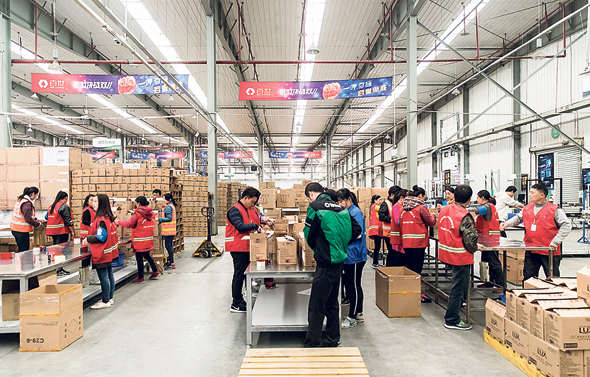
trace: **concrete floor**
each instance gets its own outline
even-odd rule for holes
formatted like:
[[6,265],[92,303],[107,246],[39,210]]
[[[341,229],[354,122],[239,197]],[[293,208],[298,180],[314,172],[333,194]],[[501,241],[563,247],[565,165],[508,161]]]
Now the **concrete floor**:
[[[226,254],[220,259],[207,260],[190,257],[198,238],[189,238],[187,251],[177,258],[177,269],[155,281],[148,281],[142,285],[127,284],[116,291],[114,308],[97,311],[84,310],[84,336],[61,352],[53,353],[20,353],[18,335],[0,335],[0,376],[81,376],[86,374],[124,376],[156,375],[161,376],[237,376],[245,351],[245,314],[233,314],[229,313],[232,266],[231,256]],[[343,345],[359,347],[371,376],[522,376],[521,372],[483,341],[483,326],[476,324],[470,332],[449,331],[443,328],[444,309],[434,304],[422,304],[422,318],[400,319],[388,319],[375,305],[373,270],[367,265],[363,279],[366,323],[342,332]],[[257,347],[301,347],[305,333],[266,333],[254,338]],[[567,258],[563,261],[562,276],[575,276],[575,271],[590,262],[587,258]],[[575,244],[582,232],[574,230],[566,242],[569,249],[587,253],[587,246]],[[218,246],[223,244],[223,227],[216,239]]]

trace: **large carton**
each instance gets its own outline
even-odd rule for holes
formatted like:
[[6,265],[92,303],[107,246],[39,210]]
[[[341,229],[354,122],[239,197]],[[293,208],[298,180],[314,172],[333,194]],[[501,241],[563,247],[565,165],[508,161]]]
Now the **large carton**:
[[[19,320],[20,300],[20,285],[19,281],[13,280],[2,280],[2,321],[15,321]],[[49,271],[49,272],[29,278],[29,289],[33,289],[47,285],[53,285],[57,284],[57,278],[56,271]]]
[[577,291],[577,277],[552,277],[547,279],[547,281],[558,286],[564,287],[572,291]]
[[357,198],[359,203],[363,203],[367,201],[368,200],[370,201],[372,197],[372,188],[360,188],[356,189],[358,190]]
[[523,272],[524,266],[524,260],[516,259],[508,256],[506,259],[506,276],[507,282],[517,286],[522,286],[523,284],[524,276]]
[[83,336],[83,322],[82,307],[83,303],[82,284],[74,285],[46,285],[22,294],[20,300],[20,352],[59,351]]
[[277,247],[277,257],[276,259],[278,264],[297,265],[297,255],[298,243],[294,238],[289,236],[284,237],[277,237],[276,241]]
[[372,196],[375,195],[379,195],[381,198],[386,199],[388,198],[388,188],[372,188],[371,191]]
[[270,259],[270,254],[272,253],[274,240],[274,232],[269,232],[267,233],[251,233],[249,237],[250,239],[250,261],[254,262],[258,260],[263,260]]
[[582,349],[580,350],[590,349],[590,308],[588,309],[553,309],[545,312],[544,321],[545,341],[563,350],[572,349]]
[[532,277],[524,281],[524,285],[523,288],[526,289],[533,289],[548,288],[552,288],[556,287],[556,285],[536,277]]
[[499,302],[491,299],[487,299],[485,310],[486,316],[486,330],[493,336],[501,343],[505,343],[505,324],[506,306]]
[[276,207],[277,203],[277,190],[275,189],[261,189],[260,192],[261,193],[260,198],[260,204],[263,208],[268,209],[266,208],[271,209]]
[[517,298],[517,319],[516,323],[528,331],[530,331],[530,325],[531,315],[533,311],[538,311],[534,304],[540,300],[564,300],[577,298],[574,292],[566,291],[550,294],[524,294]]
[[529,362],[534,366],[538,368],[541,372],[550,377],[559,377],[563,376],[580,377],[584,375],[584,351],[574,350],[561,351],[552,345],[534,336],[529,336]]
[[295,206],[295,195],[294,190],[290,189],[281,189],[279,194],[278,192],[277,197],[277,205],[276,203],[277,208],[294,208]]
[[588,302],[590,302],[590,267],[586,266],[577,272],[577,293],[579,297],[584,298]]
[[529,326],[529,330],[530,334],[538,337],[541,339],[545,339],[544,322],[545,312],[552,309],[564,308],[571,309],[576,309],[587,308],[588,306],[583,299],[578,298],[576,299],[566,299],[550,300],[542,299],[534,300],[531,303]]
[[524,297],[525,294],[545,294],[558,293],[563,292],[564,289],[556,288],[554,289],[514,289],[506,292],[506,318],[518,324],[517,312],[518,302],[518,297]]
[[505,341],[506,345],[513,349],[517,353],[522,356],[527,360],[529,356],[529,332],[510,320],[505,320],[505,325],[506,337]]
[[421,290],[421,279],[419,275],[410,270],[405,267],[381,267],[376,269],[375,277],[376,297],[376,305],[389,317],[417,317],[421,316],[421,302],[420,298]]
[[299,255],[301,262],[302,266],[308,267],[312,267],[316,266],[316,261],[313,254],[313,250],[307,243],[303,232],[294,233],[294,238],[296,238],[299,244]]

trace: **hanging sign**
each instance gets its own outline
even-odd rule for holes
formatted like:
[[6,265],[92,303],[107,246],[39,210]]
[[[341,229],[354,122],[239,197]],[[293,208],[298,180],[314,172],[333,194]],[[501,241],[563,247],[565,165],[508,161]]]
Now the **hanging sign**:
[[156,159],[160,160],[167,159],[185,159],[185,152],[167,152],[145,153],[131,152],[129,158],[135,160],[141,160]]
[[96,152],[91,152],[92,158],[93,160],[104,159],[112,159],[116,158],[115,153],[115,151],[108,152],[104,152],[98,151]]
[[281,159],[292,158],[307,158],[318,159],[322,158],[322,152],[320,151],[317,151],[313,152],[269,152],[269,158]]
[[[246,153],[242,151],[232,151],[230,152],[218,152],[217,154],[218,158],[223,159],[242,159],[253,158],[253,151],[249,151]],[[206,151],[201,151],[200,154],[200,158],[203,159],[207,159],[208,157],[208,152]]]
[[[122,94],[170,94],[174,93],[158,76],[152,75],[101,75],[57,74],[32,73],[32,92],[43,93],[84,94],[105,94],[109,95]],[[173,76],[188,90],[188,74],[182,74]],[[172,87],[177,88],[175,84],[169,81]],[[163,77],[167,80],[167,76]]]
[[305,82],[240,82],[239,101],[251,100],[263,101],[282,100],[315,100],[334,99],[357,98],[385,96],[390,96],[392,91],[392,77],[379,78],[359,80],[315,81]]
[[96,149],[103,149],[107,150],[120,149],[121,147],[121,139],[96,138],[94,138],[93,141],[93,147]]

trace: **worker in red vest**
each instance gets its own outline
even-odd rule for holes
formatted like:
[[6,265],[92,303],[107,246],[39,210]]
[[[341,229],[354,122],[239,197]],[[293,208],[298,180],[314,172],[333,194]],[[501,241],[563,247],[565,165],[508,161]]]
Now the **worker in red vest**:
[[30,232],[32,232],[34,228],[38,228],[44,220],[36,219],[34,202],[39,195],[39,189],[36,187],[27,187],[23,190],[23,194],[18,197],[13,210],[10,226],[11,232],[15,239],[18,248],[18,252],[26,251],[30,249]]
[[153,210],[149,207],[149,203],[146,197],[142,196],[138,196],[135,200],[138,206],[129,220],[115,220],[116,225],[131,229],[132,239],[132,248],[135,253],[138,271],[138,277],[131,282],[134,283],[144,283],[144,258],[148,263],[153,272],[149,279],[153,280],[162,274],[158,271],[153,258],[149,255],[154,248],[154,236],[155,218]]
[[368,236],[372,239],[374,243],[373,256],[373,262],[372,267],[375,268],[379,267],[379,258],[383,236],[383,225],[381,221],[379,221],[378,214],[382,200],[379,195],[373,195],[371,201],[371,206],[369,214],[369,227]]
[[439,217],[438,225],[439,245],[439,259],[452,267],[452,284],[445,316],[445,328],[459,330],[471,330],[472,326],[462,321],[460,315],[462,304],[466,302],[470,281],[470,271],[474,261],[473,253],[482,248],[478,243],[478,237],[473,217],[468,212],[466,208],[469,204],[473,191],[469,185],[458,185],[455,189],[455,202],[442,208]]
[[[525,230],[524,242],[534,246],[547,246],[553,250],[553,276],[560,277],[560,272],[559,268],[561,259],[561,244],[570,232],[572,228],[571,222],[567,218],[565,212],[555,204],[551,203],[547,200],[548,190],[545,184],[541,183],[537,183],[531,187],[529,196],[531,201],[521,212],[506,222],[500,225],[500,230],[504,231],[506,228],[516,226],[523,223]],[[545,250],[525,251],[524,272],[524,280],[538,276],[541,265],[547,278],[549,276],[549,252]]]
[[[478,207],[469,207],[468,211],[476,213],[476,228],[480,237],[485,236],[500,237],[500,225],[498,213],[495,206],[495,200],[487,190],[482,190],[477,193],[477,197]],[[488,262],[491,282],[499,286],[503,286],[503,270],[499,258],[499,253],[496,249],[495,251],[482,251],[481,262]],[[478,288],[487,287],[493,287],[488,283],[478,285]],[[493,293],[501,293],[503,290],[497,289]]]
[[392,266],[395,259],[395,255],[390,241],[391,235],[391,229],[392,215],[393,207],[395,204],[394,198],[396,193],[401,190],[401,187],[395,185],[390,187],[388,191],[388,198],[381,205],[379,211],[379,219],[383,224],[383,238],[388,252],[386,262],[386,266]]
[[92,306],[91,309],[99,309],[110,308],[114,303],[115,281],[112,268],[113,254],[118,255],[118,239],[116,231],[115,217],[111,210],[111,204],[107,195],[103,194],[98,194],[98,206],[95,220],[92,224],[88,237],[82,241],[82,246],[86,247],[90,246],[93,268],[96,270],[100,280],[102,293],[102,299]]
[[406,254],[403,245],[401,222],[401,218],[403,211],[403,204],[410,191],[406,189],[401,189],[394,194],[394,204],[391,211],[391,224],[390,242],[393,252],[388,257],[386,261],[386,266],[389,267],[393,266],[398,267],[406,266]]
[[[400,221],[403,248],[405,253],[406,261],[406,267],[421,276],[423,266],[425,253],[425,249],[429,246],[429,232],[428,227],[436,226],[436,216],[430,213],[428,209],[424,204],[426,193],[423,188],[414,185],[411,192],[409,192],[403,203],[403,210]],[[421,302],[426,303],[430,303],[431,299],[421,293]]]
[[70,233],[76,235],[74,230],[71,210],[67,204],[68,200],[68,196],[67,192],[59,191],[52,205],[50,206],[46,215],[47,221],[47,225],[46,234],[52,236],[53,242],[54,245],[68,242],[69,240]]
[[96,212],[95,208],[97,207],[97,197],[93,194],[88,194],[85,199],[83,203],[83,208],[82,219],[80,225],[80,237],[85,239],[88,235],[95,217]]
[[245,279],[245,272],[250,263],[249,243],[249,239],[243,239],[253,232],[263,232],[262,227],[263,222],[259,213],[255,206],[261,196],[260,191],[252,187],[247,187],[242,193],[241,199],[228,210],[226,217],[225,242],[225,250],[230,252],[233,260],[234,270],[232,282],[232,303],[229,311],[236,313],[247,312],[247,306],[242,294],[242,289]]

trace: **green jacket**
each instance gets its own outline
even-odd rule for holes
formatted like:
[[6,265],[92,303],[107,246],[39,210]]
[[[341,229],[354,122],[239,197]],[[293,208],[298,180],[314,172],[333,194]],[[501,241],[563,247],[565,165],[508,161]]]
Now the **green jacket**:
[[347,209],[343,208],[330,199],[329,195],[325,194],[321,194],[308,208],[304,231],[307,244],[314,250],[314,257],[318,265],[322,267],[328,267],[334,264],[340,264],[346,259],[348,245],[361,236],[362,230],[361,226],[351,216]]

